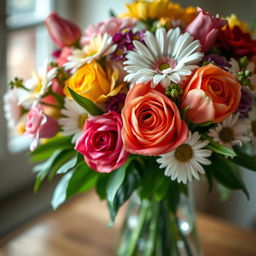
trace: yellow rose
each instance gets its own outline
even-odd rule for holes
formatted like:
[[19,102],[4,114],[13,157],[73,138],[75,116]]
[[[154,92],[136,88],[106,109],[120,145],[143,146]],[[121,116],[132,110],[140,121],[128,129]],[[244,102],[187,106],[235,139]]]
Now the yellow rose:
[[117,94],[123,88],[123,84],[116,86],[116,82],[118,78],[118,71],[114,69],[114,72],[109,71],[106,73],[100,65],[95,61],[85,65],[78,69],[75,74],[66,81],[64,91],[67,97],[72,98],[69,92],[68,87],[70,88],[80,95],[91,100],[96,103],[102,103],[106,101],[109,97]]
[[[130,4],[126,4],[127,12],[121,15],[121,17],[127,17],[134,18],[142,20],[146,20],[150,19],[153,20],[158,19],[170,19],[175,21],[179,21],[183,22],[186,27],[195,17],[198,13],[196,8],[192,7],[183,8],[178,4],[170,2],[167,0],[154,0],[150,1],[144,0],[140,0]],[[162,24],[163,20],[159,24],[160,27]]]

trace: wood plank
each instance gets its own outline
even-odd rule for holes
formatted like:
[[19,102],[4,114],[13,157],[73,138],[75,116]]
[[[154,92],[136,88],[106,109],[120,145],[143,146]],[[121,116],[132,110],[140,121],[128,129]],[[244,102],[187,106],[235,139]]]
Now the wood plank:
[[[71,201],[55,212],[51,212],[33,221],[21,229],[5,238],[0,243],[0,256],[83,256],[110,256],[114,255],[116,241],[118,237],[118,228],[122,222],[123,211],[119,214],[115,226],[111,228],[107,227],[108,219],[108,212],[104,202],[99,201],[94,193],[80,196]],[[201,236],[202,244],[205,256],[256,256],[256,234],[235,227],[223,221],[218,220],[202,214],[198,214],[198,224]]]

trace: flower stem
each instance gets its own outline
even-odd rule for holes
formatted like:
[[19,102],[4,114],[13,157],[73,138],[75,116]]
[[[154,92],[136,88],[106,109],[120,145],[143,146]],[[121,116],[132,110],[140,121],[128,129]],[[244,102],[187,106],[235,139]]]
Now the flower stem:
[[152,253],[154,253],[157,236],[159,218],[160,208],[160,204],[157,202],[153,202],[152,204],[152,208],[151,221],[149,229],[150,234],[149,235],[148,245],[145,251],[144,256],[150,256],[155,255]]
[[145,220],[146,217],[148,212],[149,202],[145,200],[143,200],[142,203],[139,217],[137,226],[132,235],[131,240],[129,244],[129,247],[126,255],[124,256],[133,256],[135,251],[138,240],[139,237],[143,227]]

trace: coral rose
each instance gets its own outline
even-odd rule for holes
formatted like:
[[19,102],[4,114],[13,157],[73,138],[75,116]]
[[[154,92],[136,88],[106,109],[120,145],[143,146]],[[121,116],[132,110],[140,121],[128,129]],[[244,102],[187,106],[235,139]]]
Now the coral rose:
[[115,112],[109,112],[99,116],[93,117],[86,120],[83,131],[82,135],[78,139],[76,143],[75,149],[83,155],[86,162],[90,167],[98,172],[104,173],[108,173],[118,168],[123,165],[126,161],[129,153],[124,150],[122,139],[121,137],[122,121],[121,115]]
[[216,123],[220,122],[224,120],[238,108],[241,96],[241,85],[237,82],[236,77],[220,68],[214,65],[208,63],[208,65],[201,67],[187,80],[183,86],[184,88],[184,93],[182,98],[181,107],[184,109],[188,107],[187,114],[187,119],[194,123],[202,123],[210,121]]
[[185,122],[181,119],[179,110],[175,103],[162,93],[150,87],[150,83],[145,84],[137,84],[130,90],[126,98],[124,107],[122,111],[123,127],[122,134],[125,147],[126,150],[131,153],[152,156],[157,156],[169,152],[180,145],[187,139],[188,133],[188,128]]
[[[89,64],[87,64],[78,69],[76,73],[66,81],[64,92],[67,96],[71,98],[70,94],[68,90],[68,86],[70,88],[80,95],[91,100],[96,103],[102,103],[106,101],[109,97],[118,94],[121,89],[123,88],[123,84],[116,86],[116,82],[118,79],[119,74],[116,68],[113,73],[108,75],[103,69],[97,62],[94,61]],[[109,69],[109,73],[112,73]]]

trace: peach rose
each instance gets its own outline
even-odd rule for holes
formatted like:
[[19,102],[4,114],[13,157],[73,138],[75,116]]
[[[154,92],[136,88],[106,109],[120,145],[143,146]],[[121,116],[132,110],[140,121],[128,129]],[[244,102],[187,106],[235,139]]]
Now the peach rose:
[[202,123],[210,121],[216,123],[220,122],[224,120],[238,108],[241,96],[241,86],[233,75],[214,65],[208,63],[208,65],[201,67],[187,80],[183,86],[184,92],[182,99],[181,106],[184,110],[188,106],[189,108],[187,112],[187,119],[194,123]]
[[188,128],[185,122],[181,119],[179,110],[175,103],[162,93],[156,90],[151,88],[149,83],[147,84],[137,84],[128,93],[122,113],[123,125],[122,136],[125,148],[129,153],[153,156],[157,156],[169,152],[183,143],[187,139],[188,133]]

